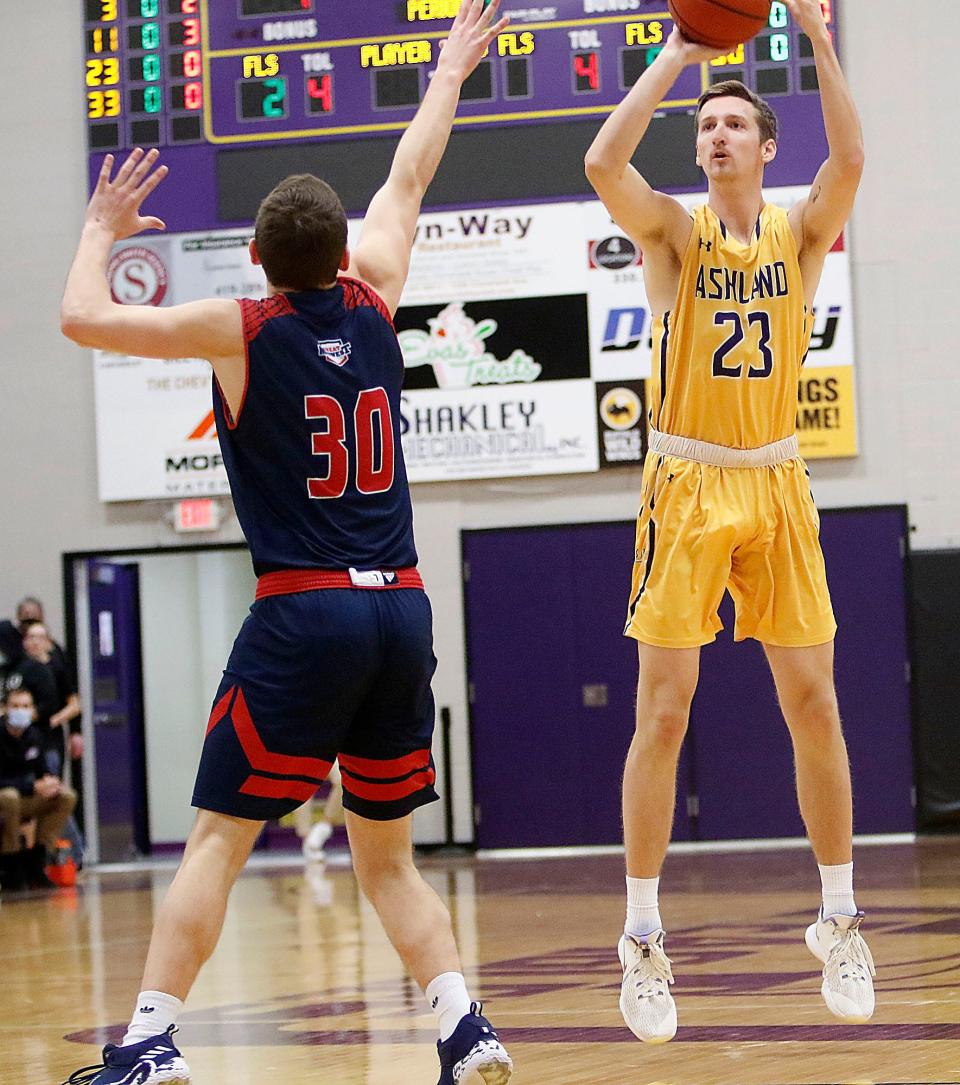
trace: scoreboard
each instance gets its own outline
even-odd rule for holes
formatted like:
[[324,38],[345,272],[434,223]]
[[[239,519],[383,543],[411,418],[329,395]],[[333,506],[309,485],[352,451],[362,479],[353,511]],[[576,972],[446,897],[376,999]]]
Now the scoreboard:
[[[243,199],[233,199],[244,176],[260,176],[280,146],[289,150],[274,161],[317,170],[317,148],[364,176],[364,162],[381,164],[424,96],[459,0],[84,0],[84,72],[91,185],[105,152],[121,153],[135,146],[159,146],[173,175],[153,199],[152,208],[175,232],[241,224],[253,217]],[[585,195],[579,161],[570,175],[543,168],[543,156],[579,158],[590,136],[658,54],[673,27],[664,0],[561,0],[522,6],[507,0],[501,7],[513,19],[464,86],[455,130],[524,129],[509,146],[530,149],[541,169],[530,170],[531,198],[546,199]],[[703,67],[687,69],[671,90],[651,128],[687,135],[688,143],[678,148],[675,171],[655,180],[678,192],[700,186],[699,175],[692,171],[692,130],[683,125],[702,91],[714,81],[737,77],[769,99],[783,121],[785,141],[767,179],[775,185],[807,183],[826,152],[811,43],[793,22],[783,2],[773,2],[768,26],[756,39]],[[835,34],[837,0],[822,0],[825,13]],[[567,124],[572,140],[565,146],[558,124]],[[471,192],[460,202],[476,204],[478,193]],[[450,153],[459,154],[456,135]]]

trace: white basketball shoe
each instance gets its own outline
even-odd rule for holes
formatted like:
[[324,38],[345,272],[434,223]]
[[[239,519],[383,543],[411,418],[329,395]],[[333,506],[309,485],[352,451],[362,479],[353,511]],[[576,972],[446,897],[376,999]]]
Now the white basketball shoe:
[[855,916],[836,915],[824,918],[822,907],[817,921],[807,928],[804,941],[812,954],[824,963],[821,993],[829,1011],[846,1023],[864,1023],[872,1017],[876,1005],[872,978],[877,973],[871,953],[859,930],[864,913],[860,912]]
[[637,1038],[649,1044],[665,1043],[675,1035],[677,1028],[676,1006],[668,985],[674,982],[670,961],[663,948],[664,930],[658,930],[642,941],[628,934],[622,936],[617,950],[623,971],[623,977],[619,1005],[625,1022]]
[[324,849],[333,832],[333,827],[327,821],[318,821],[313,825],[304,839],[302,845],[303,855],[308,862],[321,862],[325,857]]

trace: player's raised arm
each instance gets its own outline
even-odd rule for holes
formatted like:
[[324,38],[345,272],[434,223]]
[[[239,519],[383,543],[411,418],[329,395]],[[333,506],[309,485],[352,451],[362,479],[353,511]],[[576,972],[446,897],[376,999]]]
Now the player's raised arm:
[[646,132],[654,113],[686,65],[702,63],[718,55],[717,51],[687,41],[675,27],[660,53],[603,125],[586,155],[585,166],[587,177],[616,222],[641,246],[655,246],[665,243],[676,251],[681,250],[690,231],[690,218],[679,203],[666,195],[655,191],[631,164],[631,160]]
[[[829,155],[817,174],[807,199],[797,204],[790,212],[791,224],[799,242],[801,258],[822,259],[834,244],[849,217],[863,170],[864,154],[862,131],[857,110],[834,49],[830,33],[824,20],[820,0],[785,0],[791,14],[812,42],[819,84]],[[819,268],[815,268],[815,277],[819,280]]]
[[167,166],[157,166],[158,152],[135,149],[111,181],[113,156],[107,156],[88,206],[77,252],[68,276],[61,307],[61,329],[66,336],[83,346],[150,357],[195,357],[215,359],[243,353],[241,314],[236,302],[213,299],[164,308],[122,305],[113,301],[107,279],[107,268],[113,244],[148,229],[161,230],[166,227],[160,219],[140,214],[143,202],[167,175]]
[[459,101],[462,84],[474,70],[491,42],[508,25],[506,17],[494,22],[500,0],[485,6],[481,0],[464,0],[443,49],[423,102],[399,143],[388,180],[373,198],[366,215],[360,239],[353,253],[350,271],[374,287],[393,313],[396,309],[406,280],[417,220],[424,194],[435,174],[447,145]]

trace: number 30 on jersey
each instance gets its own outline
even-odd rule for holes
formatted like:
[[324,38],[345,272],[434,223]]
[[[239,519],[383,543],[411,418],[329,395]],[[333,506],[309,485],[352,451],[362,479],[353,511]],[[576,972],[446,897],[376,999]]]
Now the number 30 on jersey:
[[[385,388],[379,387],[360,392],[353,414],[356,454],[354,469],[356,489],[363,494],[383,493],[391,489],[394,479],[395,451],[390,405]],[[324,476],[307,478],[308,494],[311,499],[340,498],[346,491],[351,475],[350,455],[346,440],[346,417],[339,400],[327,395],[307,395],[305,399],[305,415],[308,420],[326,420],[326,431],[311,433],[312,455],[327,458],[327,471]]]

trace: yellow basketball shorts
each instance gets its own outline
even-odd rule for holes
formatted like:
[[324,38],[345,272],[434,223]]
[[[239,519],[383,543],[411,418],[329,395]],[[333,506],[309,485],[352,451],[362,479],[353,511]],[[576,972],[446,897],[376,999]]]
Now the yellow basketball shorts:
[[830,641],[836,630],[819,539],[819,517],[810,491],[809,476],[802,458],[760,468],[722,468],[672,456],[650,454],[645,461],[641,509],[638,517],[635,560],[625,635],[652,645],[677,648],[701,646],[712,641],[723,627],[717,612],[725,590],[729,590],[736,606],[735,640],[751,637],[776,646],[810,646]]

